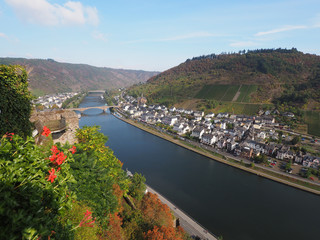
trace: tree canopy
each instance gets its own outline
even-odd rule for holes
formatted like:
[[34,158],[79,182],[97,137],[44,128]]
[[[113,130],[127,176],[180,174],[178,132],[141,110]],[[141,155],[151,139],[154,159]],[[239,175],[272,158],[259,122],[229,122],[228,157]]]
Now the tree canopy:
[[7,132],[12,133],[18,134],[21,136],[25,137],[31,133],[31,124],[29,120],[31,112],[31,102],[32,96],[28,89],[28,77],[26,71],[22,67],[18,66],[10,66],[0,65],[0,134],[1,136]]

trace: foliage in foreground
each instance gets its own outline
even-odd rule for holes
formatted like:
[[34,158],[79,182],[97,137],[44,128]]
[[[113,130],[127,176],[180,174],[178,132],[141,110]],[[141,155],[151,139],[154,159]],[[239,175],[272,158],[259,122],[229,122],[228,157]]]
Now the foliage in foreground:
[[[52,146],[49,137],[44,146],[35,145],[34,139],[29,137],[25,140],[14,133],[4,135],[1,139],[0,146],[0,215],[1,223],[0,239],[139,239],[188,239],[182,229],[173,227],[173,216],[168,207],[160,202],[157,196],[150,193],[144,195],[145,187],[144,183],[145,179],[141,174],[135,174],[133,179],[128,178],[122,168],[122,164],[108,147],[105,147],[106,137],[99,131],[99,127],[85,127],[77,132],[79,143],[74,146],[57,144]],[[45,127],[42,134],[47,137],[50,135],[50,130]]]
[[25,137],[31,133],[31,124],[29,120],[31,111],[31,102],[32,97],[28,89],[28,77],[26,71],[22,67],[16,66],[10,66],[0,65],[0,132],[0,136],[4,135],[7,132],[13,132],[22,136]]

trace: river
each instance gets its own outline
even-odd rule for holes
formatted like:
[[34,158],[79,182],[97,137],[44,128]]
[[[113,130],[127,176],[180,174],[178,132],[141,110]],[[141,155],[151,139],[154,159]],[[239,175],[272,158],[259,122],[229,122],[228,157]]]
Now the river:
[[[124,163],[123,168],[135,172],[143,173],[147,180],[147,184],[156,190],[217,236],[222,235],[224,240],[282,240],[286,239],[295,240],[312,240],[320,239],[320,197],[240,170],[223,164],[202,156],[143,131],[116,118],[109,113],[101,114],[103,110],[95,109],[88,109],[80,121],[80,127],[86,125],[101,125],[101,131],[109,138],[106,145],[111,147],[118,158]],[[79,107],[103,106],[105,102],[98,97],[88,95]]]

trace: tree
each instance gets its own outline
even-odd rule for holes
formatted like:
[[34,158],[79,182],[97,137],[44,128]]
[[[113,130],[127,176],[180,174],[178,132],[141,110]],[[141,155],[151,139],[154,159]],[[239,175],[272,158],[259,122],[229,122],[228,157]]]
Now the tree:
[[255,156],[254,158],[255,162],[260,163],[267,163],[267,159],[266,155],[262,154],[258,156]]
[[0,134],[1,136],[7,132],[12,132],[21,136],[25,137],[31,134],[31,124],[29,120],[31,112],[31,102],[32,96],[28,89],[27,73],[22,67],[18,66],[12,66],[0,65],[0,121]]
[[295,136],[292,140],[291,142],[293,146],[294,145],[295,145],[301,142],[301,137],[299,136]]
[[59,109],[58,105],[56,104],[54,104],[54,106],[53,104],[51,108],[54,109]]
[[234,124],[232,123],[227,123],[226,125],[227,129],[233,129],[234,128]]
[[292,160],[290,160],[285,166],[285,170],[288,171],[291,169],[292,164]]
[[121,227],[121,220],[120,216],[116,213],[114,214],[109,214],[109,225],[108,230],[104,232],[106,239],[111,240],[122,240],[124,239],[123,234],[124,236],[123,231]]
[[129,187],[129,195],[130,195],[139,201],[141,201],[144,195],[146,189],[146,185],[144,184],[146,180],[144,176],[140,174],[136,173],[135,173],[132,178],[131,183]]
[[145,235],[145,239],[148,240],[184,240],[183,231],[180,231],[180,228],[178,228],[178,231],[174,228],[171,226],[161,226],[160,228],[156,226],[152,229],[154,230],[149,230]]
[[148,193],[144,195],[141,205],[141,208],[144,220],[154,226],[154,225],[161,226],[165,225],[168,226],[172,226],[173,222],[173,217],[169,208],[169,207],[161,202],[156,194],[153,194],[149,192]]

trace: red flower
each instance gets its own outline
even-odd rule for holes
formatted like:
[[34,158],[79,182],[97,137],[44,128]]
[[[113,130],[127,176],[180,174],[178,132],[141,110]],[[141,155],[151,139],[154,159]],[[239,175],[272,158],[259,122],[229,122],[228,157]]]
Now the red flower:
[[92,214],[90,211],[86,210],[85,216],[87,217],[88,216]]
[[76,147],[75,146],[71,146],[73,147],[68,150],[73,154],[76,152]]
[[57,157],[56,154],[54,154],[50,156],[49,159],[52,163],[53,162],[55,161]]
[[58,149],[56,145],[53,145],[51,149],[51,152],[55,154],[59,153],[60,151]]
[[15,133],[8,133],[8,131],[5,135],[5,137],[10,138],[10,140],[11,142],[14,134]]
[[[84,218],[82,219],[79,225],[79,227],[82,227],[84,224],[84,226],[93,227],[93,225],[95,221],[95,219],[92,220],[92,216],[91,215],[92,213],[90,211],[86,210]],[[91,220],[93,221],[90,221]],[[91,222],[88,222],[89,221]]]
[[68,156],[65,156],[63,152],[61,152],[57,155],[57,159],[56,162],[59,166],[60,165],[64,162],[67,157]]
[[48,137],[49,136],[51,132],[50,129],[45,126],[44,125],[42,135]]
[[49,169],[49,174],[50,174],[48,178],[48,181],[51,181],[52,184],[54,180],[57,176],[55,174],[55,169],[53,168],[52,167],[51,172]]
[[61,170],[60,166],[57,170],[57,172]]

